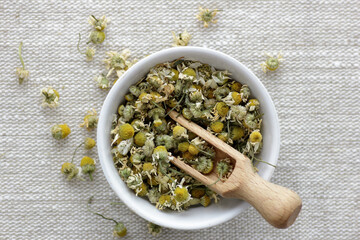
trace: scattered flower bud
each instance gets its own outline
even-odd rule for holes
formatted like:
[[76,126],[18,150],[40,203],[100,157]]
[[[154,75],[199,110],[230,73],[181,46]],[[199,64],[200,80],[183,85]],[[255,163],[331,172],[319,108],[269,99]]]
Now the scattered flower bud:
[[125,71],[132,65],[132,62],[128,61],[127,59],[128,59],[130,55],[130,52],[127,48],[120,53],[113,51],[108,52],[106,53],[108,57],[109,58],[104,59],[104,63],[106,64],[106,67],[109,71],[108,76],[115,70],[119,78],[123,73]]
[[281,52],[282,51],[280,51],[277,56],[278,57],[273,57],[273,56],[267,53],[265,53],[266,58],[267,57],[266,61],[265,61],[261,63],[261,67],[264,73],[267,73],[269,71],[275,71],[279,66],[281,61],[282,63],[283,59],[283,56]]
[[96,144],[95,140],[91,138],[89,138],[87,137],[84,142],[85,149],[89,149],[88,150],[93,148]]
[[90,34],[90,41],[94,44],[101,44],[105,39],[105,33],[101,31],[97,30],[93,30]]
[[110,82],[106,76],[102,74],[99,75],[95,77],[95,81],[98,83],[98,87],[102,89],[106,89],[110,88]]
[[59,94],[54,88],[50,87],[46,87],[42,89],[41,88],[41,93],[43,97],[43,99],[42,106],[45,107],[54,108],[58,106],[59,104]]
[[123,237],[127,234],[127,230],[123,223],[121,222],[120,222],[116,224],[113,231],[113,235],[116,237]]
[[196,16],[199,21],[203,21],[204,23],[204,27],[206,28],[208,27],[210,23],[216,23],[217,21],[217,19],[214,19],[218,11],[217,9],[214,10],[204,9],[201,7],[199,7],[199,11],[200,11],[198,15]]
[[93,179],[92,174],[95,170],[96,169],[95,165],[95,161],[91,158],[87,156],[86,156],[82,158],[80,165],[81,168],[83,173],[85,174],[89,174],[90,180],[92,181]]
[[92,61],[93,59],[94,54],[95,56],[96,49],[95,49],[91,47],[87,47],[87,48],[85,52],[87,62],[88,61]]
[[174,43],[173,44],[174,47],[179,46],[187,46],[191,38],[191,36],[187,31],[185,28],[184,32],[177,35],[176,36],[175,32],[172,32],[173,38]]
[[18,52],[19,58],[22,65],[22,67],[18,68],[16,68],[16,74],[19,80],[19,84],[22,84],[24,80],[26,80],[29,76],[29,71],[25,69],[25,65],[22,56],[22,47],[23,43],[21,41],[19,47]]
[[71,132],[71,131],[68,125],[66,124],[62,124],[60,125],[54,125],[51,129],[51,133],[54,138],[58,140],[66,138]]
[[67,179],[70,180],[78,175],[79,171],[77,167],[76,168],[75,164],[68,162],[67,162],[62,165],[61,169],[62,175],[63,173],[66,177],[67,175]]
[[81,125],[80,123],[80,127],[86,127],[87,130],[92,130],[97,126],[98,118],[97,114],[95,110],[96,109],[91,109],[93,110],[88,111],[87,115],[84,117],[84,121]]

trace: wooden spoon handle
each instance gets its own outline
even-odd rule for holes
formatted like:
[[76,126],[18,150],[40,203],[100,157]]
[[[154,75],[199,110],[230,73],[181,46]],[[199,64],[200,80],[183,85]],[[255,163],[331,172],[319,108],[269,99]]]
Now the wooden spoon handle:
[[297,217],[302,207],[302,201],[298,194],[289,189],[269,182],[263,179],[255,173],[252,178],[251,176],[242,186],[238,191],[231,193],[236,197],[244,200],[250,203],[263,217],[268,222],[275,227],[280,228],[286,228],[293,224]]

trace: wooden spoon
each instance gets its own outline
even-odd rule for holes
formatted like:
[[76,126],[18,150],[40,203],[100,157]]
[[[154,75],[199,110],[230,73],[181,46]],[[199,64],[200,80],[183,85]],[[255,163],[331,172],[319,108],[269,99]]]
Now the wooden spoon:
[[211,189],[223,197],[228,198],[235,198],[244,200],[251,204],[262,216],[268,222],[276,228],[286,228],[293,224],[297,217],[302,207],[302,200],[295,192],[289,189],[269,182],[261,178],[258,174],[254,172],[251,162],[247,157],[206,130],[194,123],[187,120],[176,112],[172,111],[168,114],[172,119],[207,142],[215,148],[216,152],[215,162],[228,157],[234,161],[234,169],[230,176],[224,181],[219,181],[214,184],[218,178],[215,172],[205,176],[184,162],[176,158],[172,159],[172,163],[187,173],[194,178],[206,185]]

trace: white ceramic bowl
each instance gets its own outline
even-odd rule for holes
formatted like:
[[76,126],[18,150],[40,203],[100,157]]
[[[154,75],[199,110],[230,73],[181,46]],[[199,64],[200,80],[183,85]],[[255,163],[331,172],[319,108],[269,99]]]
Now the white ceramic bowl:
[[[116,112],[119,105],[123,100],[125,95],[128,91],[129,87],[137,82],[148,73],[149,69],[159,63],[170,61],[183,57],[186,59],[194,60],[209,64],[218,69],[230,70],[233,79],[248,85],[253,96],[259,100],[261,105],[261,110],[263,114],[263,124],[262,128],[263,138],[263,148],[261,154],[261,158],[269,163],[276,164],[278,158],[280,142],[280,134],[277,114],[273,103],[266,89],[260,81],[249,69],[233,58],[220,52],[205,48],[195,47],[176,47],[157,52],[141,60],[129,69],[116,83],[112,88],[106,98],[100,113],[97,135],[99,157],[103,171],[107,180],[112,188],[122,201],[134,212],[145,219],[159,225],[170,228],[191,230],[210,227],[230,220],[249,207],[249,204],[243,201],[235,199],[221,199],[218,204],[213,204],[205,208],[201,206],[191,208],[183,212],[167,211],[161,211],[157,209],[147,200],[136,196],[119,177],[118,172],[114,166],[111,152],[110,141],[110,135],[112,116]],[[269,181],[275,168],[261,162],[258,166],[260,176]]]

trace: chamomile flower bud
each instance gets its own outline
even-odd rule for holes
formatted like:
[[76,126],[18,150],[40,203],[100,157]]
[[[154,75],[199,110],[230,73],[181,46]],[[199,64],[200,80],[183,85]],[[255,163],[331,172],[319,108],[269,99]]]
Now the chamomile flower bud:
[[217,23],[217,19],[214,19],[218,11],[217,9],[214,10],[204,9],[201,7],[199,7],[199,12],[197,16],[196,16],[199,21],[203,21],[204,23],[204,27],[206,28],[208,27],[210,23]]
[[182,113],[183,117],[189,120],[192,120],[190,119],[194,116],[193,115],[189,108],[183,108]]
[[180,152],[184,152],[188,151],[189,145],[191,145],[187,142],[182,142],[178,144],[178,149]]
[[211,173],[214,167],[214,166],[213,162],[211,158],[208,158],[204,156],[200,156],[198,160],[198,164],[196,166],[196,170],[204,174],[208,174]]
[[141,147],[144,146],[147,139],[146,135],[145,133],[140,131],[140,132],[137,133],[134,138],[134,142],[137,146]]
[[138,188],[143,183],[141,174],[139,173],[131,175],[127,178],[126,183],[129,188],[134,190]]
[[66,124],[61,124],[59,125],[54,125],[51,129],[51,133],[54,138],[58,140],[66,138],[71,132],[71,131],[68,125]]
[[251,129],[255,129],[259,127],[259,125],[255,118],[254,114],[248,113],[245,117],[243,121],[243,125],[248,128]]
[[195,78],[196,77],[196,73],[194,69],[190,68],[187,68],[183,70],[182,74],[186,76]]
[[110,82],[106,76],[102,74],[99,75],[94,78],[97,83],[99,88],[103,89],[107,89],[110,88]]
[[54,88],[50,87],[46,87],[41,89],[41,95],[43,96],[43,100],[42,105],[44,107],[54,108],[58,106],[59,104],[59,94]]
[[173,132],[173,137],[176,139],[184,138],[188,138],[187,131],[184,127],[178,125],[174,127]]
[[26,81],[29,76],[29,71],[25,69],[25,65],[22,56],[22,47],[23,43],[21,41],[19,47],[18,52],[19,58],[22,65],[22,67],[18,68],[16,68],[16,76],[18,77],[19,83],[20,84],[22,84],[25,79]]
[[29,71],[24,68],[16,68],[16,74],[19,80],[19,84],[22,84],[24,80],[27,80],[29,76]]
[[266,61],[261,63],[261,67],[264,73],[268,72],[269,71],[274,71],[279,67],[280,63],[281,62],[283,61],[283,57],[281,52],[279,52],[277,56],[278,57],[273,57],[273,56],[267,53],[265,53],[266,58],[267,57]]
[[256,99],[250,99],[246,105],[247,109],[250,111],[254,111],[259,109],[260,105],[259,101]]
[[173,193],[174,195],[174,199],[178,202],[182,203],[187,201],[191,198],[187,188],[185,187],[179,186],[177,187],[176,187]]
[[225,117],[227,114],[229,110],[229,107],[223,102],[219,102],[215,105],[217,106],[215,107],[217,112],[221,117]]
[[209,206],[211,202],[211,200],[209,196],[208,195],[204,195],[204,196],[200,198],[200,204],[204,206],[205,207]]
[[223,87],[225,86],[221,87],[220,87],[216,89],[213,93],[217,101],[223,100],[221,99],[225,97],[230,93],[230,89],[227,87]]
[[168,161],[168,152],[165,146],[160,146],[156,147],[153,151],[153,155],[152,153],[153,159],[155,159],[159,161]]
[[224,124],[220,121],[215,121],[217,122],[212,122],[210,125],[211,130],[215,132],[215,133],[219,133],[222,132],[223,128],[224,128]]
[[104,30],[107,26],[108,22],[110,22],[109,19],[108,19],[104,16],[100,17],[102,18],[97,19],[95,16],[91,15],[88,20],[88,21],[95,29],[100,31]]
[[130,124],[126,123],[127,124],[122,124],[119,128],[119,132],[120,138],[126,140],[132,138],[134,135],[134,129]]
[[231,90],[236,92],[240,92],[242,85],[242,84],[238,82],[234,82],[231,86]]
[[75,164],[68,162],[67,162],[63,164],[61,168],[61,173],[65,175],[66,176],[68,180],[70,180],[78,175],[79,171],[77,167],[76,168]]
[[121,169],[120,168],[119,173],[120,177],[124,180],[127,180],[129,176],[133,175],[133,174],[132,170],[128,167],[125,168]]
[[87,47],[85,53],[87,62],[88,61],[92,61],[93,59],[94,54],[95,56],[96,49],[95,49],[91,47]]
[[165,116],[165,110],[162,108],[155,108],[153,109],[148,112],[148,116],[152,118],[153,118],[154,122],[153,123],[155,127],[158,127],[162,125],[162,120],[159,118],[164,118]]
[[249,141],[253,144],[260,143],[262,140],[262,136],[259,130],[256,130],[252,132],[249,137]]
[[155,147],[154,141],[152,139],[148,139],[145,141],[145,145],[143,147],[143,151],[145,155],[145,156],[149,157],[152,156],[153,151]]
[[230,174],[232,170],[232,165],[231,167],[230,160],[227,158],[226,158],[219,161],[216,166],[216,173],[218,174],[219,178],[220,179],[226,177]]
[[141,93],[141,91],[136,85],[132,85],[129,89],[130,93],[134,95],[135,97],[139,97]]
[[231,128],[230,138],[235,141],[241,139],[244,135],[244,131],[241,127],[237,126],[235,126]]
[[80,166],[84,174],[89,174],[90,180],[93,180],[92,174],[95,170],[96,169],[95,165],[95,161],[91,158],[87,156],[84,156],[81,161]]
[[93,148],[96,144],[96,141],[94,139],[87,137],[84,142],[85,149],[89,149],[88,150]]
[[198,155],[199,154],[199,150],[196,145],[192,144],[190,144],[188,150],[190,153],[190,154],[194,155]]
[[125,226],[122,222],[118,222],[114,227],[113,234],[116,237],[122,237],[126,236],[127,232],[127,230]]
[[173,68],[171,69],[172,75],[171,81],[177,81],[179,76],[179,74],[178,70],[177,70]]
[[153,223],[149,222],[148,223],[147,225],[149,233],[154,236],[156,237],[157,236],[161,233],[162,229],[162,227]]
[[105,33],[101,31],[97,30],[93,30],[90,34],[90,41],[94,44],[101,44],[105,39]]
[[174,47],[179,46],[187,46],[191,38],[191,36],[187,31],[186,29],[183,31],[184,32],[177,35],[176,36],[175,32],[172,32],[173,38],[174,43],[173,44]]
[[95,110],[96,109],[91,109],[93,110],[88,111],[86,116],[84,117],[84,121],[81,125],[80,123],[80,127],[86,127],[87,130],[92,130],[97,126],[98,118],[97,114]]

